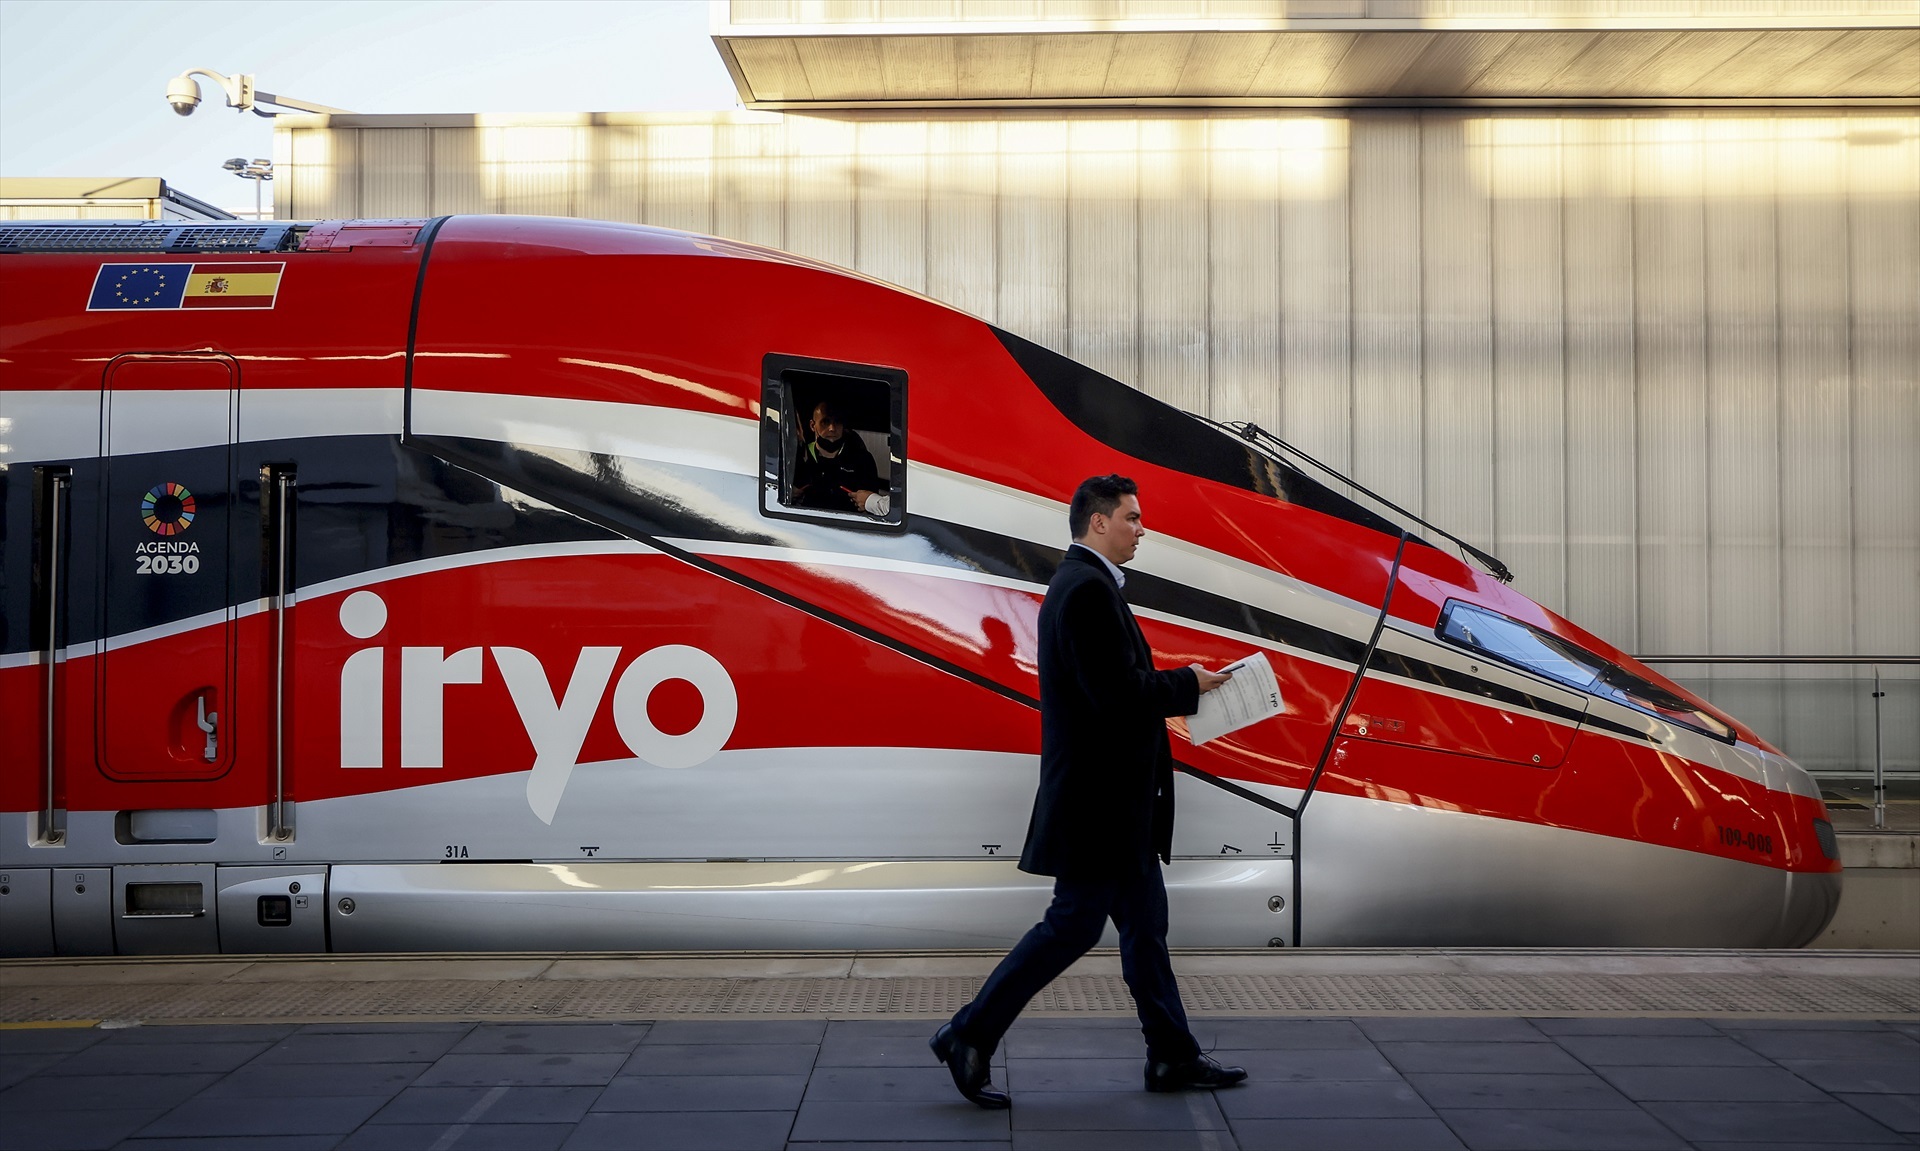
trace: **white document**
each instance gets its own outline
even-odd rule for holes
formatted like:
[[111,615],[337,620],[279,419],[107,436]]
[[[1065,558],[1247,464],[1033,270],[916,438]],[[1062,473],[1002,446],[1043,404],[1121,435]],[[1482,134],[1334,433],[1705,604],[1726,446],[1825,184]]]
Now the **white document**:
[[1198,712],[1187,720],[1190,742],[1196,746],[1285,711],[1275,674],[1264,653],[1257,652],[1220,670],[1233,678],[1221,687],[1200,696]]

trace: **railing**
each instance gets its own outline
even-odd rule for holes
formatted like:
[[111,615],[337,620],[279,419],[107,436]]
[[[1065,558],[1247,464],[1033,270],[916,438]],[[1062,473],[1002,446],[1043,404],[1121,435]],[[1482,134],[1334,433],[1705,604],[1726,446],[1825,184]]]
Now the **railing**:
[[1887,779],[1920,779],[1920,656],[1829,656],[1657,655],[1638,658],[1746,724],[1817,777],[1859,777],[1863,765],[1872,764],[1874,828],[1887,827]]

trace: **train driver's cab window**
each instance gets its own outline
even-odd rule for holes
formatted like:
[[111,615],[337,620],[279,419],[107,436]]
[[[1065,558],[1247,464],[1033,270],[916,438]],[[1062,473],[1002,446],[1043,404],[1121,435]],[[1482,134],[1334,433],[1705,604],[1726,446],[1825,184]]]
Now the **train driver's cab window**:
[[1728,720],[1567,640],[1505,616],[1452,599],[1444,607],[1436,630],[1442,638],[1509,664],[1540,674],[1727,743],[1736,738]]
[[762,397],[763,513],[774,518],[801,519],[867,530],[899,530],[905,523],[905,373],[892,369],[771,354],[765,360]]
[[1557,636],[1533,628],[1514,619],[1452,599],[1445,606],[1438,628],[1441,637],[1508,663],[1582,689],[1589,689],[1608,662]]

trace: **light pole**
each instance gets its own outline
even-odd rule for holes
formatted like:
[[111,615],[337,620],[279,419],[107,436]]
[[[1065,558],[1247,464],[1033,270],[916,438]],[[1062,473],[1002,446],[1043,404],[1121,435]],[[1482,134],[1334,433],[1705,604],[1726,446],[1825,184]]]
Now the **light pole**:
[[226,160],[221,167],[241,178],[248,179],[254,182],[256,194],[256,207],[255,220],[264,219],[262,201],[262,184],[273,179],[273,165],[271,160],[258,158],[251,160],[238,157]]

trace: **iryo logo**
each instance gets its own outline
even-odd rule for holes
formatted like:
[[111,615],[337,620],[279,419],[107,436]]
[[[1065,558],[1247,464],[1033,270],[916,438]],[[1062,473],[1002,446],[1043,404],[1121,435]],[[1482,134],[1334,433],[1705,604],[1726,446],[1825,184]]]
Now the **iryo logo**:
[[[582,647],[562,693],[556,699],[544,667],[532,652],[512,647],[467,647],[448,654],[444,647],[401,647],[400,765],[403,769],[443,767],[444,692],[447,685],[483,682],[483,651],[491,653],[536,753],[526,789],[531,810],[550,825],[622,649],[616,647]],[[620,737],[636,757],[663,768],[688,768],[705,762],[722,748],[734,730],[738,711],[737,691],[725,667],[708,652],[682,644],[649,649],[627,666],[614,688],[612,711]],[[383,768],[384,648],[372,647],[353,652],[341,667],[340,766],[345,769]],[[699,693],[703,706],[702,718],[691,731],[673,736],[659,730],[648,716],[647,699],[658,685],[673,679],[688,681]],[[340,626],[357,639],[372,639],[384,629],[389,611],[383,599],[363,589],[347,596],[340,607]]]

